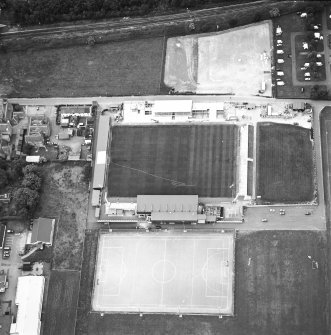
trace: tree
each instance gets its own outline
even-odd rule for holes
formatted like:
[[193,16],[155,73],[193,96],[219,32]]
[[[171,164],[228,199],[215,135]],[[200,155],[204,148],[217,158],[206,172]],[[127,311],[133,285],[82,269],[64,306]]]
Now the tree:
[[39,191],[41,187],[42,181],[40,177],[34,173],[26,173],[22,182],[22,186],[30,189],[33,190]]
[[13,202],[14,202],[17,214],[20,215],[29,217],[33,216],[33,214],[38,204],[39,200],[39,194],[37,191],[24,187],[23,187],[16,190],[13,195]]
[[41,177],[41,170],[37,165],[33,164],[30,164],[26,165],[23,169],[23,171],[22,169],[24,175],[28,174],[33,173],[40,177]]
[[28,143],[25,143],[23,146],[23,153],[28,154],[26,155],[31,155],[35,149],[36,148],[32,145]]
[[280,12],[279,8],[275,7],[271,9],[270,8],[269,14],[271,18],[280,16]]
[[14,181],[15,180],[23,176],[23,169],[27,164],[25,160],[21,159],[15,159],[10,162],[10,170],[9,175],[10,179]]
[[0,189],[5,187],[8,183],[8,176],[7,172],[4,169],[0,168]]

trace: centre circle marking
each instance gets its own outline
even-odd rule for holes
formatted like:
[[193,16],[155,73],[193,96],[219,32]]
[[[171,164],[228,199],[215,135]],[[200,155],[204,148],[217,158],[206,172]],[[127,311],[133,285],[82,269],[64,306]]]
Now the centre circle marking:
[[155,263],[154,264],[152,270],[152,276],[155,282],[161,283],[162,284],[167,283],[173,280],[176,274],[176,267],[171,261],[165,260],[160,260]]

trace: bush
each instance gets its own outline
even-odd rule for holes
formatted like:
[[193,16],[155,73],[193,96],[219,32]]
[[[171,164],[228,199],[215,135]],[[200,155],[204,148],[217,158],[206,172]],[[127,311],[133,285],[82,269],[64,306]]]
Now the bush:
[[39,191],[41,187],[42,181],[40,177],[34,173],[27,173],[24,177],[23,181],[22,182],[22,186],[30,189],[33,190]]
[[23,175],[30,174],[32,173],[37,175],[37,176],[41,177],[41,170],[37,165],[33,164],[29,164],[25,166],[22,171],[23,171]]
[[32,217],[38,204],[39,200],[39,194],[37,191],[24,187],[23,187],[16,190],[13,195],[13,201],[15,205],[16,213],[18,215],[29,218]]
[[34,146],[28,143],[25,143],[23,146],[23,153],[25,153],[27,155],[31,155],[35,149]]

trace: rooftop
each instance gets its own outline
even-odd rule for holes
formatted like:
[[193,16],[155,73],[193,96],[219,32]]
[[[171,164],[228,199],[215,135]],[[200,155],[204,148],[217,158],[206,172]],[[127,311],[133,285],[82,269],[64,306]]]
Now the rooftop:
[[137,195],[137,213],[152,212],[192,212],[197,213],[198,201],[198,195]]
[[53,233],[55,221],[55,219],[43,218],[39,218],[34,220],[33,225],[31,240],[31,244],[38,243],[36,242],[41,242],[49,244],[52,244],[53,237]]
[[17,314],[16,323],[11,325],[11,333],[22,335],[39,335],[41,323],[40,319],[41,313],[45,278],[42,276],[24,276],[22,277],[18,277],[17,290],[16,295],[15,302],[18,307]]

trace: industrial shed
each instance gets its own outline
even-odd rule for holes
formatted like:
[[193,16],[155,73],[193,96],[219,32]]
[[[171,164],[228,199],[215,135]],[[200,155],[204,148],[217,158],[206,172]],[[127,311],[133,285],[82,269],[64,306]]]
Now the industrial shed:
[[17,306],[17,312],[16,323],[11,323],[10,334],[29,335],[39,335],[41,326],[41,315],[43,298],[45,279],[43,276],[23,276],[18,278],[17,290],[16,295],[15,303]]

